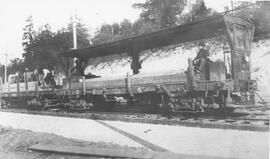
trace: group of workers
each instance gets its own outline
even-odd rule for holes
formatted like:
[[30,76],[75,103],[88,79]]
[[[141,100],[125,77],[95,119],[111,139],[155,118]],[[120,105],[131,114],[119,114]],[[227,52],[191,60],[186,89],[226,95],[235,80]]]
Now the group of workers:
[[28,68],[25,68],[24,72],[23,72],[19,70],[14,74],[10,74],[8,77],[8,81],[10,84],[15,83],[20,83],[34,81],[38,81],[38,85],[41,86],[50,86],[54,87],[56,86],[56,82],[55,80],[56,76],[55,72],[54,67],[49,67],[49,69],[36,68],[35,70],[31,71],[30,72]]
[[[37,68],[33,71],[32,72],[27,68],[25,68],[24,72],[19,71],[19,70],[14,74],[9,75],[8,79],[9,83],[13,83],[29,81],[38,81],[38,85],[43,85],[43,86],[47,85],[54,86],[56,85],[55,78],[56,78],[55,69],[54,67],[48,67],[48,69]],[[199,44],[199,50],[196,57],[193,59],[194,71],[196,73],[200,74],[200,78],[205,80],[209,80],[210,78],[209,71],[209,67],[208,63],[209,59],[209,51],[205,48],[205,43],[201,42]],[[84,61],[80,59],[76,59],[75,62],[75,66],[70,70],[72,76],[84,76],[87,78],[96,78],[101,76],[97,76],[90,73],[85,75],[84,71],[87,65]]]

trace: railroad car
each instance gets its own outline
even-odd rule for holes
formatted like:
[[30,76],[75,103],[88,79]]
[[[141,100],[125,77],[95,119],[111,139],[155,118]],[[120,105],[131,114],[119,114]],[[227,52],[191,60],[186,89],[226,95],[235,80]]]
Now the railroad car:
[[[75,58],[86,61],[92,58],[121,54],[126,54],[132,58],[131,67],[134,73],[120,77],[102,78],[96,78],[88,79],[84,76],[69,76],[63,80],[63,85],[56,89],[48,88],[40,89],[37,82],[28,82],[12,84],[2,84],[1,87],[2,108],[17,105],[23,106],[28,109],[43,110],[48,109],[110,111],[151,112],[161,112],[184,111],[196,112],[225,111],[229,111],[233,109],[230,105],[232,104],[254,103],[254,92],[256,88],[256,81],[250,79],[251,71],[250,62],[251,46],[253,38],[254,26],[247,21],[240,18],[223,15],[215,15],[171,28],[129,38],[81,49],[68,51],[60,54],[61,58]],[[156,74],[150,73],[145,75],[140,74],[140,51],[151,49],[165,47],[171,45],[176,45],[189,42],[195,44],[211,38],[221,42],[223,60],[215,61],[209,61],[207,67],[205,74],[209,78],[202,78],[202,72],[195,72],[194,65],[191,58],[187,60],[188,66],[185,72],[173,72]],[[226,43],[227,48],[223,47]]]

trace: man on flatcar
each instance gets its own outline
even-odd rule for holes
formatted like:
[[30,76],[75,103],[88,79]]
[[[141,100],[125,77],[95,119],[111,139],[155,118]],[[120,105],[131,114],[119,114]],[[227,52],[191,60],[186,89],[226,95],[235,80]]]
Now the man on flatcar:
[[24,77],[21,71],[20,72],[19,68],[15,74],[15,75],[16,82],[20,82],[18,83],[23,82],[24,82]]
[[194,58],[193,63],[195,67],[194,68],[196,73],[200,72],[200,79],[203,80],[209,80],[210,78],[208,65],[209,57],[208,59],[209,55],[209,51],[206,49],[205,44],[204,42],[200,42],[199,44],[199,48],[200,48],[198,52],[196,57]]
[[79,59],[76,59],[75,61],[75,65],[71,70],[72,74],[75,76],[84,76],[84,70],[83,61]]
[[26,82],[27,81],[31,81],[31,74],[28,68],[25,68],[24,77]]
[[55,76],[55,71],[53,66],[49,66],[49,70],[47,71],[49,71],[45,77],[44,78],[45,81],[47,85],[52,86],[53,89],[56,85],[55,78],[54,80]]
[[38,84],[39,86],[44,85],[42,86],[46,85],[44,83],[44,73],[42,68],[38,67],[34,72],[35,72],[37,76]]
[[80,59],[76,59],[75,62],[75,67],[72,68],[71,71],[72,76],[83,76],[87,79],[93,78],[97,78],[101,76],[97,76],[89,72],[88,74],[84,74],[86,73],[84,72],[87,65],[86,62]]

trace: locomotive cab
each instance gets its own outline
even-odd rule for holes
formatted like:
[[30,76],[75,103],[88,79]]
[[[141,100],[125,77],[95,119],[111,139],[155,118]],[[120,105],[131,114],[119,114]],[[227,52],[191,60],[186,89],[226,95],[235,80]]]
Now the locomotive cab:
[[226,50],[226,47],[224,47],[224,59],[226,70],[226,79],[232,83],[231,93],[233,99],[237,95],[235,102],[240,104],[241,102],[253,104],[255,103],[255,97],[254,92],[256,88],[256,81],[251,79],[251,60],[250,62],[251,47],[254,31],[254,26],[250,23],[239,18],[233,18],[225,17],[225,22],[227,30],[227,38],[229,42],[230,51]]

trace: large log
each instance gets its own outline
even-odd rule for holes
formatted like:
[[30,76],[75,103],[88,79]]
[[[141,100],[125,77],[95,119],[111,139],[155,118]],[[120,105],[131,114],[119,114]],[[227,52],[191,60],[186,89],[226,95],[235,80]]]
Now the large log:
[[[155,73],[157,74],[151,73],[153,74],[139,75],[141,74],[131,76],[129,77],[130,81],[130,85],[131,87],[138,86],[147,86],[145,85],[153,86],[159,84],[159,85],[174,84],[184,83],[186,81],[186,77],[184,73],[176,73],[170,74],[170,72],[166,72],[162,73]],[[126,86],[126,77],[124,76],[120,76],[122,77],[105,78],[89,79],[85,81],[86,83],[85,85],[86,89],[90,89],[107,88],[125,88]]]

